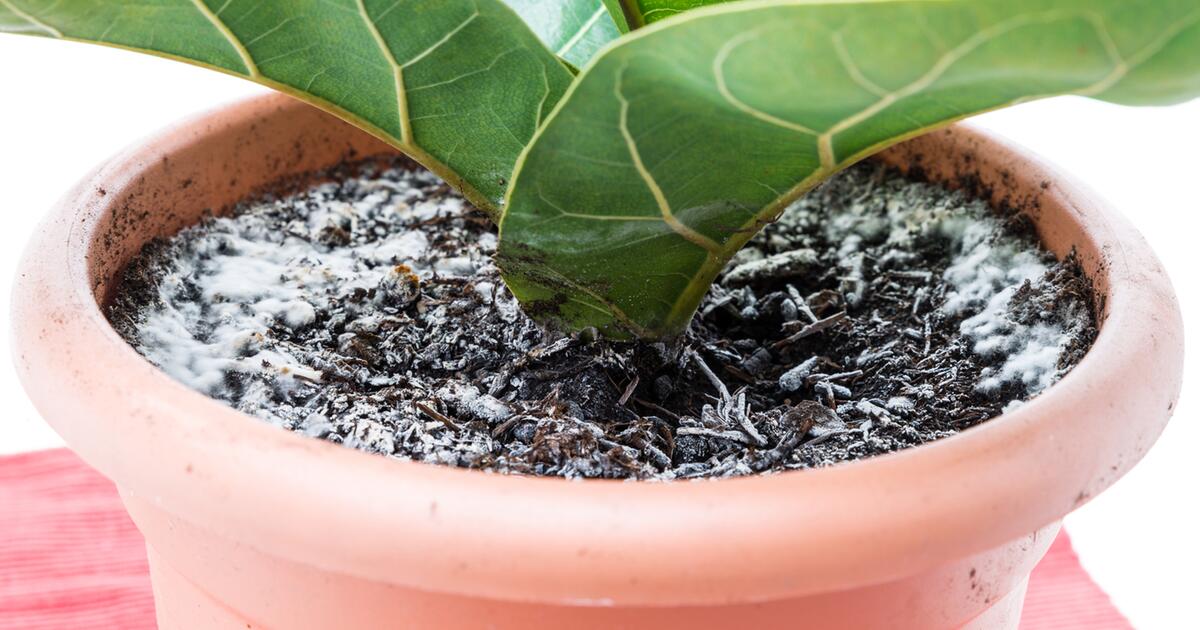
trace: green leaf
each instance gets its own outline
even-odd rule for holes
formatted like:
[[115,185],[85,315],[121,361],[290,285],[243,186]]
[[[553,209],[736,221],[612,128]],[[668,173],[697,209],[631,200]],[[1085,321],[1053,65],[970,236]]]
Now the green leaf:
[[[806,0],[733,3],[693,11],[637,30],[597,57],[564,97],[519,161],[501,225],[499,261],[508,285],[534,315],[568,328],[595,327],[613,336],[675,335],[686,328],[703,294],[731,256],[793,200],[839,169],[901,140],[979,112],[1053,94],[1077,94],[1128,104],[1168,104],[1200,94],[1200,8],[1194,0],[1043,0],[855,1],[820,4]],[[1103,150],[1103,129],[1097,129],[1097,150]]]
[[550,49],[577,68],[585,65],[597,51],[621,34],[602,0],[504,0],[508,5],[515,10]]
[[621,4],[628,21],[632,24],[643,26],[691,10],[711,5],[727,3],[734,0],[612,0]]
[[632,0],[603,0],[604,3],[608,10],[620,33],[626,33],[632,30],[626,10],[634,7]]
[[495,215],[516,158],[574,77],[510,8],[498,0],[167,0],[128,2],[120,0],[0,0],[0,30],[106,44],[175,58],[247,78],[306,100],[384,138],[462,190],[472,202]]

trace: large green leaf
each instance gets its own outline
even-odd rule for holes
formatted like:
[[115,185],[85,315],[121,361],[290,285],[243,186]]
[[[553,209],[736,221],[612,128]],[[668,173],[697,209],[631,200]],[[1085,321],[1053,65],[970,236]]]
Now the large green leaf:
[[[1122,104],[1172,103],[1200,93],[1200,7],[1195,0],[982,0],[813,2],[776,0],[769,2],[738,2],[688,12],[633,32],[592,61],[545,123],[518,164],[501,225],[500,264],[509,285],[531,313],[570,328],[596,327],[612,335],[666,336],[685,329],[705,291],[733,253],[797,197],[834,172],[897,141],[978,112],[1053,94],[1081,94]],[[1096,129],[1097,150],[1103,150],[1103,129]],[[1136,161],[1136,157],[1113,154],[1113,159]]]
[[546,45],[558,55],[575,66],[584,66],[597,51],[621,34],[602,0],[505,0],[539,36]]
[[203,0],[0,0],[0,30],[106,44],[188,61],[254,80],[316,104],[384,138],[461,189],[477,205],[495,215],[517,156],[572,80],[572,74],[507,5],[497,0]]

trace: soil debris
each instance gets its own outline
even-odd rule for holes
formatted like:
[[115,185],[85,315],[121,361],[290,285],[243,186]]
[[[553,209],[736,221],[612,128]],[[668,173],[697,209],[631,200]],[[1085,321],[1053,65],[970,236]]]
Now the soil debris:
[[395,458],[521,474],[666,480],[741,475],[823,466],[911,447],[964,430],[1047,388],[1081,358],[1095,337],[1092,289],[1072,257],[1059,262],[1037,245],[1027,221],[1015,213],[993,213],[983,201],[867,164],[848,169],[799,201],[738,254],[706,297],[686,337],[667,343],[623,343],[547,333],[520,310],[493,265],[495,230],[437,178],[422,170],[364,165],[329,173],[326,182],[288,196],[259,199],[147,247],[126,272],[122,289],[109,309],[110,321],[135,348],[173,377],[248,414],[300,433]]

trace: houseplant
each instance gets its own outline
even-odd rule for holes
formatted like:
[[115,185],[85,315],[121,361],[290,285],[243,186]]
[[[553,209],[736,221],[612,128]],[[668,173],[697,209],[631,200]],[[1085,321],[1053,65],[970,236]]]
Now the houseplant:
[[[150,235],[171,233],[203,210],[171,190],[185,170],[208,207],[220,207],[257,182],[382,149],[318,116],[273,101],[250,105],[164,139],[82,188],[70,207],[82,204],[85,229],[48,229],[22,286],[19,362],[40,407],[89,460],[123,484],[130,509],[152,543],[165,624],[204,623],[198,612],[286,627],[381,619],[380,610],[300,606],[305,579],[332,579],[314,566],[361,577],[337,584],[338,593],[426,620],[456,610],[462,623],[496,614],[517,624],[522,615],[569,615],[587,622],[744,618],[750,613],[778,623],[787,610],[806,610],[813,621],[886,621],[917,587],[932,601],[952,574],[970,575],[961,594],[909,612],[909,624],[1006,623],[1020,599],[1021,572],[1034,562],[1056,519],[1132,464],[1160,428],[1178,387],[1177,318],[1165,280],[1136,237],[1094,208],[1071,218],[1068,207],[1095,205],[1062,177],[996,143],[960,130],[890,154],[901,165],[923,150],[943,180],[976,173],[1007,194],[1041,198],[1043,237],[1061,253],[1073,245],[1093,256],[1084,266],[1108,293],[1105,331],[1086,363],[1045,397],[973,433],[915,452],[829,471],[701,488],[565,487],[537,480],[492,479],[363,459],[244,426],[243,418],[178,389],[134,359],[94,317],[117,269]],[[243,38],[220,15],[239,6],[169,5],[172,18],[202,19],[219,39],[173,40],[169,54],[192,56],[277,86],[285,80],[255,47],[319,14],[321,28],[288,37],[318,46],[327,33],[371,44],[389,60],[390,110],[369,96],[377,81],[327,107],[393,142],[458,186],[483,209],[500,205],[501,256],[511,288],[554,324],[622,336],[678,333],[719,267],[753,233],[747,230],[837,167],[929,126],[1033,94],[1079,91],[1128,102],[1181,99],[1195,88],[1197,68],[1189,66],[1200,17],[1182,3],[1158,3],[1129,20],[1119,3],[1057,3],[1022,13],[1000,3],[854,4],[742,3],[695,12],[638,32],[612,46],[571,82],[572,68],[554,59],[500,4],[357,6],[356,31],[339,32],[349,6],[313,5]],[[899,30],[891,44],[916,46],[928,30],[957,42],[938,55],[935,39],[913,80],[891,90],[872,74],[870,62],[847,53],[875,28],[848,29],[814,60],[839,65],[860,103],[832,83],[830,99],[777,102],[738,52],[779,53],[823,19],[886,22]],[[436,521],[446,542],[480,536],[457,510],[497,507],[484,496],[510,497],[529,509],[514,519],[542,517],[549,528],[513,547],[443,549],[418,539],[383,550],[390,562],[375,564],[372,549],[256,523],[275,506],[290,519],[310,512],[319,528],[339,525],[342,505],[362,542],[380,528]],[[136,20],[157,15],[112,15],[101,29],[93,3],[59,3],[44,11],[0,3],[0,23],[7,28],[146,46]],[[273,471],[310,469],[319,458],[328,495],[307,505],[270,484],[229,494],[245,478],[270,480]],[[713,501],[770,512],[811,491],[812,505],[829,505],[801,543],[786,528],[815,514],[795,511],[754,525],[713,509]],[[631,132],[634,107],[666,105],[698,129],[658,144]],[[1136,391],[1112,388],[1110,403],[1145,421],[1118,424],[1112,414],[1091,416],[1085,393],[1152,365],[1136,378],[1163,377]],[[850,515],[872,504],[884,520],[912,519],[880,539],[881,546],[829,558],[842,536],[882,534]],[[971,475],[975,488],[941,486],[926,504],[910,489],[884,488],[895,470],[911,483],[969,465],[985,470]],[[1166,323],[1150,337],[1162,355],[1104,363],[1146,337],[1113,335],[1123,319],[1154,315]],[[676,553],[655,557],[639,539],[626,539],[612,511],[628,509],[638,525],[690,532],[665,546]],[[689,68],[634,62],[668,46],[700,46],[709,81],[699,83]],[[457,85],[465,53],[496,41],[518,47],[467,71],[484,87]],[[718,163],[721,154],[692,141],[749,137],[765,154],[737,150],[735,164]],[[689,281],[650,286],[643,272],[620,265],[635,255],[656,270],[678,270]],[[105,439],[95,423],[70,422],[88,407],[100,408],[129,441]],[[590,237],[625,255],[580,262],[569,241]],[[681,578],[641,564],[608,565],[613,558],[653,557],[659,567],[685,557],[692,563]],[[321,69],[301,64],[305,89],[368,67]],[[129,396],[128,384],[97,384],[98,373],[144,375],[145,399]],[[1053,479],[991,459],[999,450],[1023,463],[1056,461]],[[695,192],[663,166],[713,175],[712,190]],[[750,526],[755,545],[730,545],[711,555],[697,551]],[[1056,439],[1073,428],[1097,441],[1063,455]],[[147,217],[145,195],[178,201],[168,217]],[[404,56],[387,22],[423,35]],[[781,116],[783,112],[826,117],[837,134]],[[655,13],[625,4],[618,23],[652,20]],[[283,163],[262,164],[297,141],[307,148]],[[244,181],[229,183],[215,155],[245,171]],[[453,104],[486,103],[437,127]],[[599,165],[586,171],[567,165],[580,148],[599,152],[579,159]],[[550,209],[569,219],[551,231],[537,225]],[[883,605],[874,620],[855,608],[865,596]],[[511,566],[516,557],[546,558],[530,573]],[[449,59],[415,87],[405,83],[444,56]],[[457,88],[440,99],[396,99],[449,87]],[[489,37],[457,46],[477,26],[494,28]],[[79,386],[70,400],[49,395],[65,381]],[[1002,523],[978,521],[980,513],[1014,510]],[[433,12],[424,19],[384,20],[408,10]],[[581,221],[620,224],[621,230],[579,229]],[[1101,253],[1120,239],[1126,256],[1118,261]],[[589,530],[606,537],[596,548],[579,546]],[[70,356],[95,345],[83,372]],[[626,160],[621,169],[600,169],[611,152]],[[431,563],[423,573],[396,569],[417,560]],[[492,76],[515,55],[516,75]],[[342,494],[351,486],[379,512]],[[72,324],[52,335],[44,322],[55,319]],[[1019,541],[976,559],[968,556],[1015,539]],[[649,111],[667,129],[685,124]],[[890,50],[876,51],[875,64],[896,59]],[[735,569],[727,565],[739,551],[751,553]],[[207,545],[215,551],[200,559],[186,557]],[[567,567],[595,572],[568,580]],[[296,598],[294,611],[279,610],[286,597]],[[624,93],[640,81],[643,99]],[[567,191],[571,210],[554,210]],[[213,604],[197,587],[238,612]],[[72,354],[51,360],[50,347]],[[146,480],[143,465],[163,474]],[[969,595],[983,583],[982,602]],[[286,13],[295,5],[264,5]]]

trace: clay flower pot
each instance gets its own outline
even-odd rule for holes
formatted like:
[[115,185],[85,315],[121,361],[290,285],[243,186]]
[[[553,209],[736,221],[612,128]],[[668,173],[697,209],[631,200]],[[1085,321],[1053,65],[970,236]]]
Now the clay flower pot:
[[1084,187],[1026,152],[965,126],[933,133],[886,152],[881,159],[945,182],[971,181],[1031,215],[1046,243],[1060,255],[1075,247],[1100,296],[1102,326],[1094,348],[1069,375],[1030,403],[951,438],[914,449],[826,469],[705,482],[643,483],[526,478],[389,460],[274,428],[177,384],[135,353],[108,325],[101,311],[120,269],[150,238],[167,236],[278,178],[389,150],[384,145],[320,112],[276,95],[228,107],[177,127],[114,158],[71,191],[38,232],[24,259],[14,299],[14,342],[20,375],[39,411],[82,457],[117,483],[129,512],[147,539],[160,628],[601,628],[848,628],[1007,628],[1016,625],[1029,572],[1052,541],[1063,516],[1111,484],[1140,459],[1163,429],[1180,387],[1183,330],[1166,273],[1137,232]]

